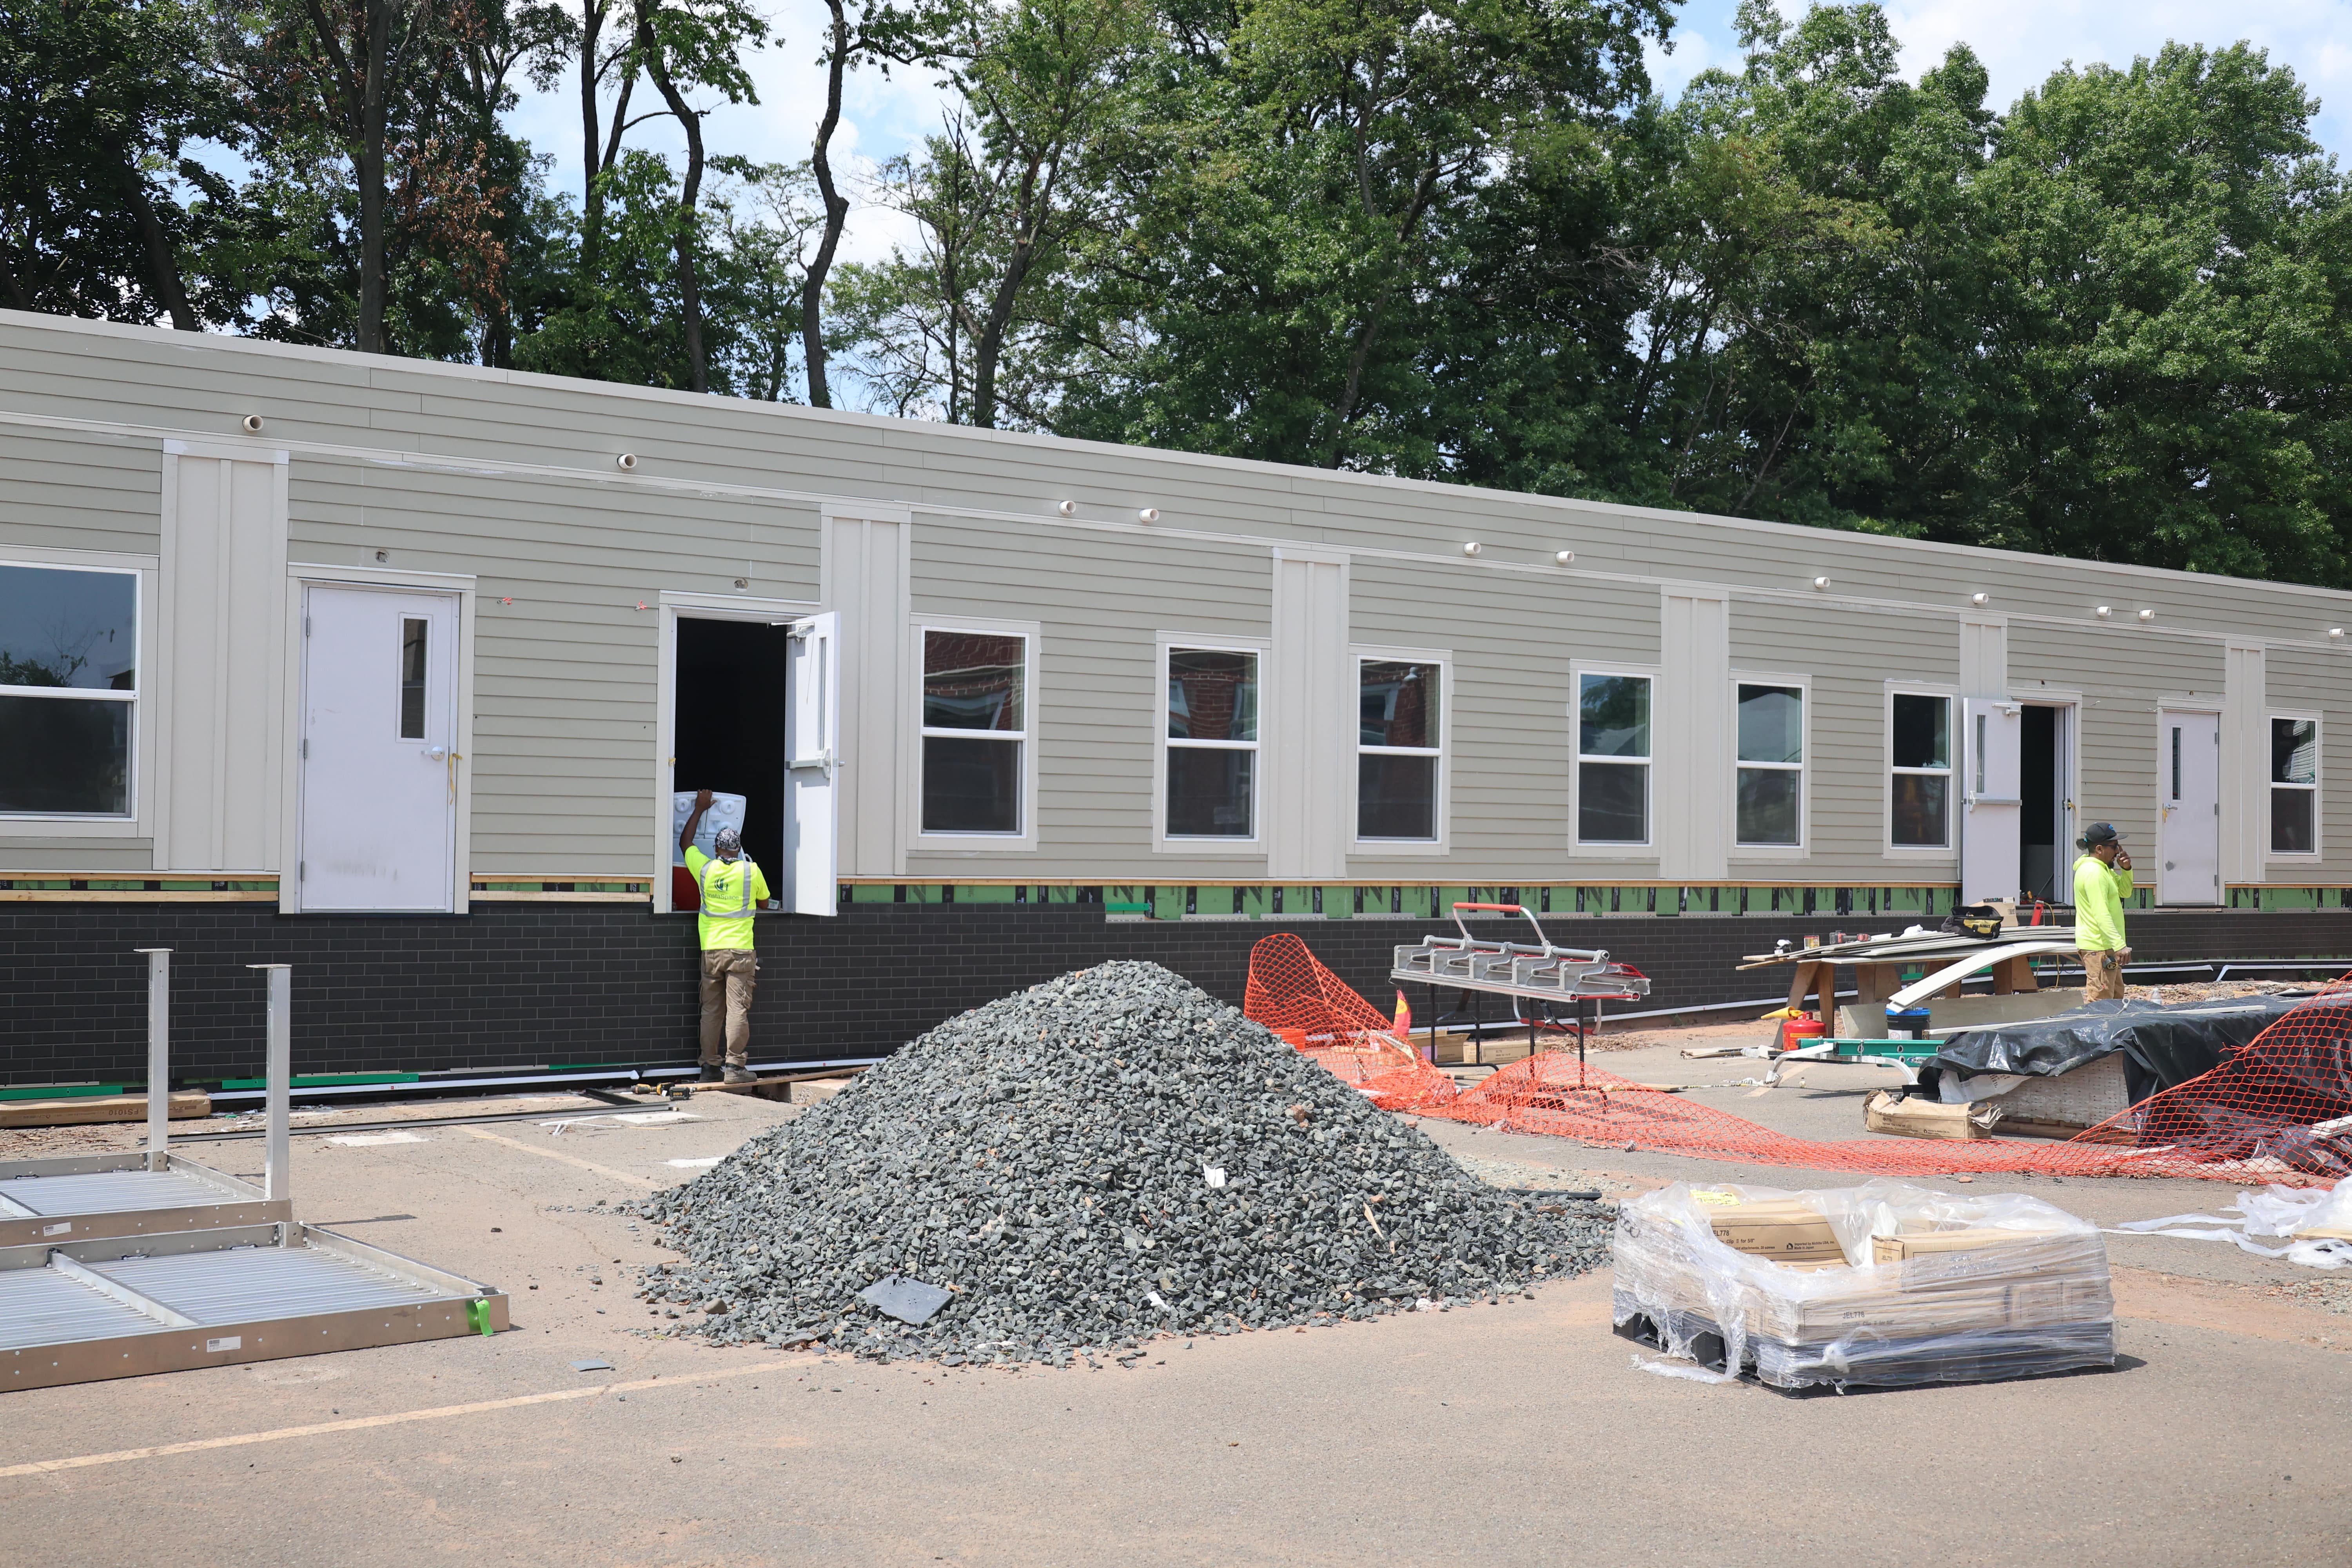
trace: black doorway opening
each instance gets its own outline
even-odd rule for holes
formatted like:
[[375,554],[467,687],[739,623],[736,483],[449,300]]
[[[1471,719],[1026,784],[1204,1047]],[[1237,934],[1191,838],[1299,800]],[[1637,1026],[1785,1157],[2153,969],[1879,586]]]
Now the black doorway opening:
[[2060,793],[2057,708],[2028,704],[2022,708],[2021,743],[2021,888],[2026,895],[2055,903],[2060,861],[2059,826],[2063,819]]
[[745,796],[746,816],[741,833],[745,853],[760,866],[772,889],[781,887],[783,872],[789,626],[761,622],[680,617],[677,623],[673,788],[681,792],[705,788]]

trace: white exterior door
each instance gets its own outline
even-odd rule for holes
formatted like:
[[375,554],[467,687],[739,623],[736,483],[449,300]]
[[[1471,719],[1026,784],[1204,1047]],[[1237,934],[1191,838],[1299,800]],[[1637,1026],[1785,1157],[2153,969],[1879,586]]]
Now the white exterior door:
[[1961,901],[1970,903],[2014,898],[2020,890],[2022,860],[2021,704],[2005,700],[1971,699],[1965,700],[1962,755]]
[[2160,853],[2159,901],[2164,904],[2216,905],[2221,901],[2219,871],[2220,826],[2219,815],[2219,715],[2210,712],[2166,710],[2159,714]]
[[784,911],[829,917],[836,914],[837,830],[840,783],[838,615],[826,612],[794,622],[791,629],[786,721],[786,821],[788,866],[777,891]]
[[309,585],[304,590],[299,846],[299,907],[305,911],[435,911],[454,910],[457,759],[454,753],[458,610],[457,596],[433,593]]

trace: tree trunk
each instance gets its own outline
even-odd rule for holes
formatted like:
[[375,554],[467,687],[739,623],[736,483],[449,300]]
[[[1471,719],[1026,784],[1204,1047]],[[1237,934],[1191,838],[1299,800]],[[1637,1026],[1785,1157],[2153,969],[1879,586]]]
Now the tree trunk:
[[163,304],[176,331],[197,331],[202,329],[185,292],[172,239],[163,227],[140,175],[126,161],[121,164],[127,200],[139,228],[158,300]]
[[828,0],[831,16],[826,105],[813,142],[811,163],[825,214],[819,246],[803,279],[803,359],[810,406],[826,408],[832,407],[821,316],[823,289],[845,226],[850,203],[838,193],[829,158],[830,142],[839,124],[845,75],[849,56],[849,34],[844,0]]
[[674,240],[691,391],[700,394],[709,391],[701,305],[695,256],[698,241],[697,209],[704,163],[704,147],[698,116],[686,101],[660,54],[651,26],[651,0],[636,0],[638,38],[648,73],[688,139],[688,157]]
[[599,184],[601,140],[598,108],[600,38],[605,10],[602,0],[583,0],[582,10],[582,41],[580,61],[580,83],[583,168],[583,201],[581,251],[581,275],[583,281],[594,276],[601,242],[604,199]]
[[384,332],[387,286],[385,161],[389,104],[388,78],[393,0],[366,0],[357,158],[361,238],[361,273],[356,348],[363,353],[387,353]]

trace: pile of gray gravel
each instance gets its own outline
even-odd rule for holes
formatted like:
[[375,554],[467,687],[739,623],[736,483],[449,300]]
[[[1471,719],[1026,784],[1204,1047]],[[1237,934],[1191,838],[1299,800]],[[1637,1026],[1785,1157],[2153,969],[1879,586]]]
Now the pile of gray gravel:
[[[1054,1362],[1163,1333],[1225,1333],[1488,1300],[1592,1268],[1607,1256],[1608,1219],[1600,1205],[1496,1190],[1475,1180],[1415,1127],[1384,1112],[1255,1023],[1158,964],[1122,961],[1072,973],[952,1018],[800,1117],[755,1137],[705,1175],[643,1204],[686,1261],[648,1270],[641,1296],[702,1314],[676,1326],[724,1343],[814,1344],[888,1359]],[[892,1275],[949,1289],[953,1298],[919,1327],[861,1302],[859,1292]]]

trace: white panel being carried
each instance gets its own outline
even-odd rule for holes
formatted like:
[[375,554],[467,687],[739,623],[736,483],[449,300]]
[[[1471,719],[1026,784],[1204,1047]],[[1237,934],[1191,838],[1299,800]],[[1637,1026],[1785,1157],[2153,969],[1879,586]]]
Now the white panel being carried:
[[297,891],[302,911],[443,911],[456,908],[455,861],[458,756],[456,746],[458,598],[453,594],[310,584],[303,590]]
[[788,866],[774,890],[784,911],[829,917],[835,913],[839,803],[840,654],[837,614],[827,612],[794,622],[790,632],[785,793]]
[[1966,904],[2013,898],[2018,894],[2022,864],[2021,775],[2022,705],[2004,699],[1969,698],[1963,703],[1963,776],[1961,831],[1961,899]]

